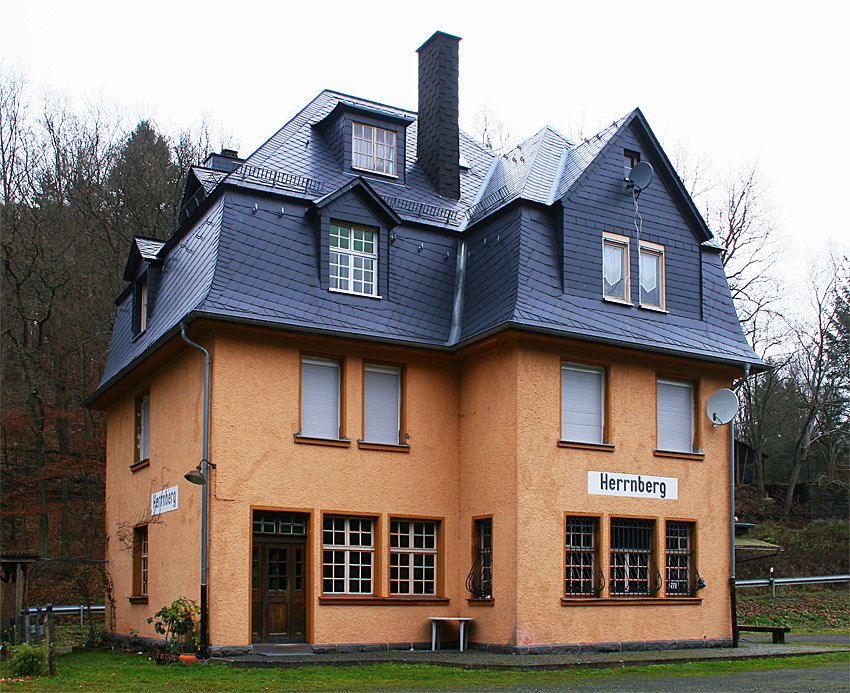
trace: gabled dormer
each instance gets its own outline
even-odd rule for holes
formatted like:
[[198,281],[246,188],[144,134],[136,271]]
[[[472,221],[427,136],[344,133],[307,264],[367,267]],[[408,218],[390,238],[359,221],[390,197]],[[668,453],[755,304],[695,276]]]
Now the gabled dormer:
[[407,128],[414,120],[412,116],[403,114],[396,110],[385,110],[376,105],[372,108],[357,103],[340,100],[334,108],[320,121],[313,125],[314,130],[325,139],[345,172],[381,180],[405,183],[405,171],[407,163],[405,159]]
[[193,214],[204,200],[227,175],[238,168],[245,160],[238,158],[238,152],[230,149],[222,149],[220,154],[210,153],[201,166],[192,166],[188,174],[178,220],[178,225]]
[[315,202],[314,209],[318,222],[317,234],[320,284],[323,289],[336,294],[378,299],[388,297],[388,266],[390,233],[402,220],[372,188],[364,178],[357,178]]
[[154,307],[163,264],[159,254],[165,243],[159,240],[135,236],[126,264],[123,279],[130,283],[115,302],[120,305],[130,296],[132,303],[132,332],[134,337],[144,333],[154,312]]

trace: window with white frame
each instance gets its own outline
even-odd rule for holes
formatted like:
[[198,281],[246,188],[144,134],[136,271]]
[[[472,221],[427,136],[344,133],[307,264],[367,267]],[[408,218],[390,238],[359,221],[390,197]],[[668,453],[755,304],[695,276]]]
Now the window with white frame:
[[134,596],[146,596],[148,592],[148,528],[146,524],[133,529],[133,590]]
[[136,462],[140,462],[149,459],[150,455],[149,449],[150,431],[150,397],[148,393],[136,399]]
[[364,384],[363,441],[367,443],[398,445],[401,441],[401,408],[402,368],[376,365],[366,365],[364,369]]
[[336,439],[341,438],[340,405],[341,363],[335,360],[309,357],[302,357],[301,364],[301,422],[300,435],[313,438]]
[[390,520],[390,593],[394,595],[436,595],[436,590],[438,549],[437,548],[437,521],[404,520]]
[[690,453],[694,452],[694,384],[690,382],[657,378],[657,450]]
[[605,443],[605,372],[603,368],[589,367],[571,363],[563,363],[561,373],[561,440],[565,441],[595,444]]
[[373,520],[369,518],[353,518],[326,516],[323,520],[323,572],[322,589],[324,594],[373,594],[374,541]]
[[640,277],[640,306],[647,307],[665,309],[665,261],[664,246],[646,242],[641,242],[639,251],[640,259],[639,265]]
[[395,158],[396,154],[396,133],[393,131],[354,122],[353,130],[352,165],[357,168],[392,175],[396,174]]
[[363,227],[332,222],[330,226],[329,257],[329,273],[330,289],[343,292],[372,296],[377,296],[377,274],[378,264],[377,247],[378,235],[376,230]]
[[609,299],[628,302],[630,298],[629,241],[628,237],[605,233],[603,237],[603,296]]

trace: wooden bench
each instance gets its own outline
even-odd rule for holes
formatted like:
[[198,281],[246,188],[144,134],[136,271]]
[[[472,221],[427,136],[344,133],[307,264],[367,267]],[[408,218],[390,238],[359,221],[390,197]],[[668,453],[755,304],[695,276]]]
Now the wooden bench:
[[790,627],[784,626],[770,626],[748,625],[738,625],[739,632],[742,631],[752,632],[769,633],[772,635],[772,642],[775,644],[785,644],[785,634],[791,631]]

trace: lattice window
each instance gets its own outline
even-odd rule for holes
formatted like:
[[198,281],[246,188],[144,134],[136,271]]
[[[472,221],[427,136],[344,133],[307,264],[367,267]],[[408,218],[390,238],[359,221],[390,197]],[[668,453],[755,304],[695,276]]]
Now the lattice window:
[[390,527],[390,592],[394,595],[436,595],[437,561],[437,523],[432,521],[391,520]]
[[331,289],[346,292],[373,296],[377,294],[377,232],[372,229],[337,223],[330,223],[329,281]]
[[354,167],[391,175],[395,175],[396,132],[358,123],[353,123],[353,134],[352,163]]
[[327,594],[371,594],[373,590],[372,583],[374,556],[374,544],[373,521],[368,518],[328,517],[323,520],[323,592]]

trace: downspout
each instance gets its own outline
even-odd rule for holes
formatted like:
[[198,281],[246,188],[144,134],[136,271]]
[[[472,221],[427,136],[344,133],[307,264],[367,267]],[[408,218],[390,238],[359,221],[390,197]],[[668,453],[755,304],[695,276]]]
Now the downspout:
[[[730,422],[730,499],[731,531],[730,554],[730,581],[731,607],[731,616],[733,647],[737,648],[739,644],[739,634],[737,618],[736,587],[735,527],[736,520],[735,511],[735,477],[736,467],[734,421]],[[746,362],[743,367],[745,375],[733,388],[738,389],[749,378],[750,365]]]
[[465,238],[458,238],[458,244],[457,259],[453,306],[451,331],[448,341],[448,345],[454,345],[459,341],[461,334],[464,297],[465,278],[467,255],[467,243]]
[[200,351],[204,354],[204,379],[202,465],[202,472],[207,481],[202,486],[201,550],[200,620],[200,657],[206,660],[209,656],[209,639],[207,587],[208,557],[207,553],[208,537],[209,458],[209,419],[210,397],[210,354],[205,348],[189,339],[186,333],[186,323],[181,321],[180,325],[183,341],[189,346]]

